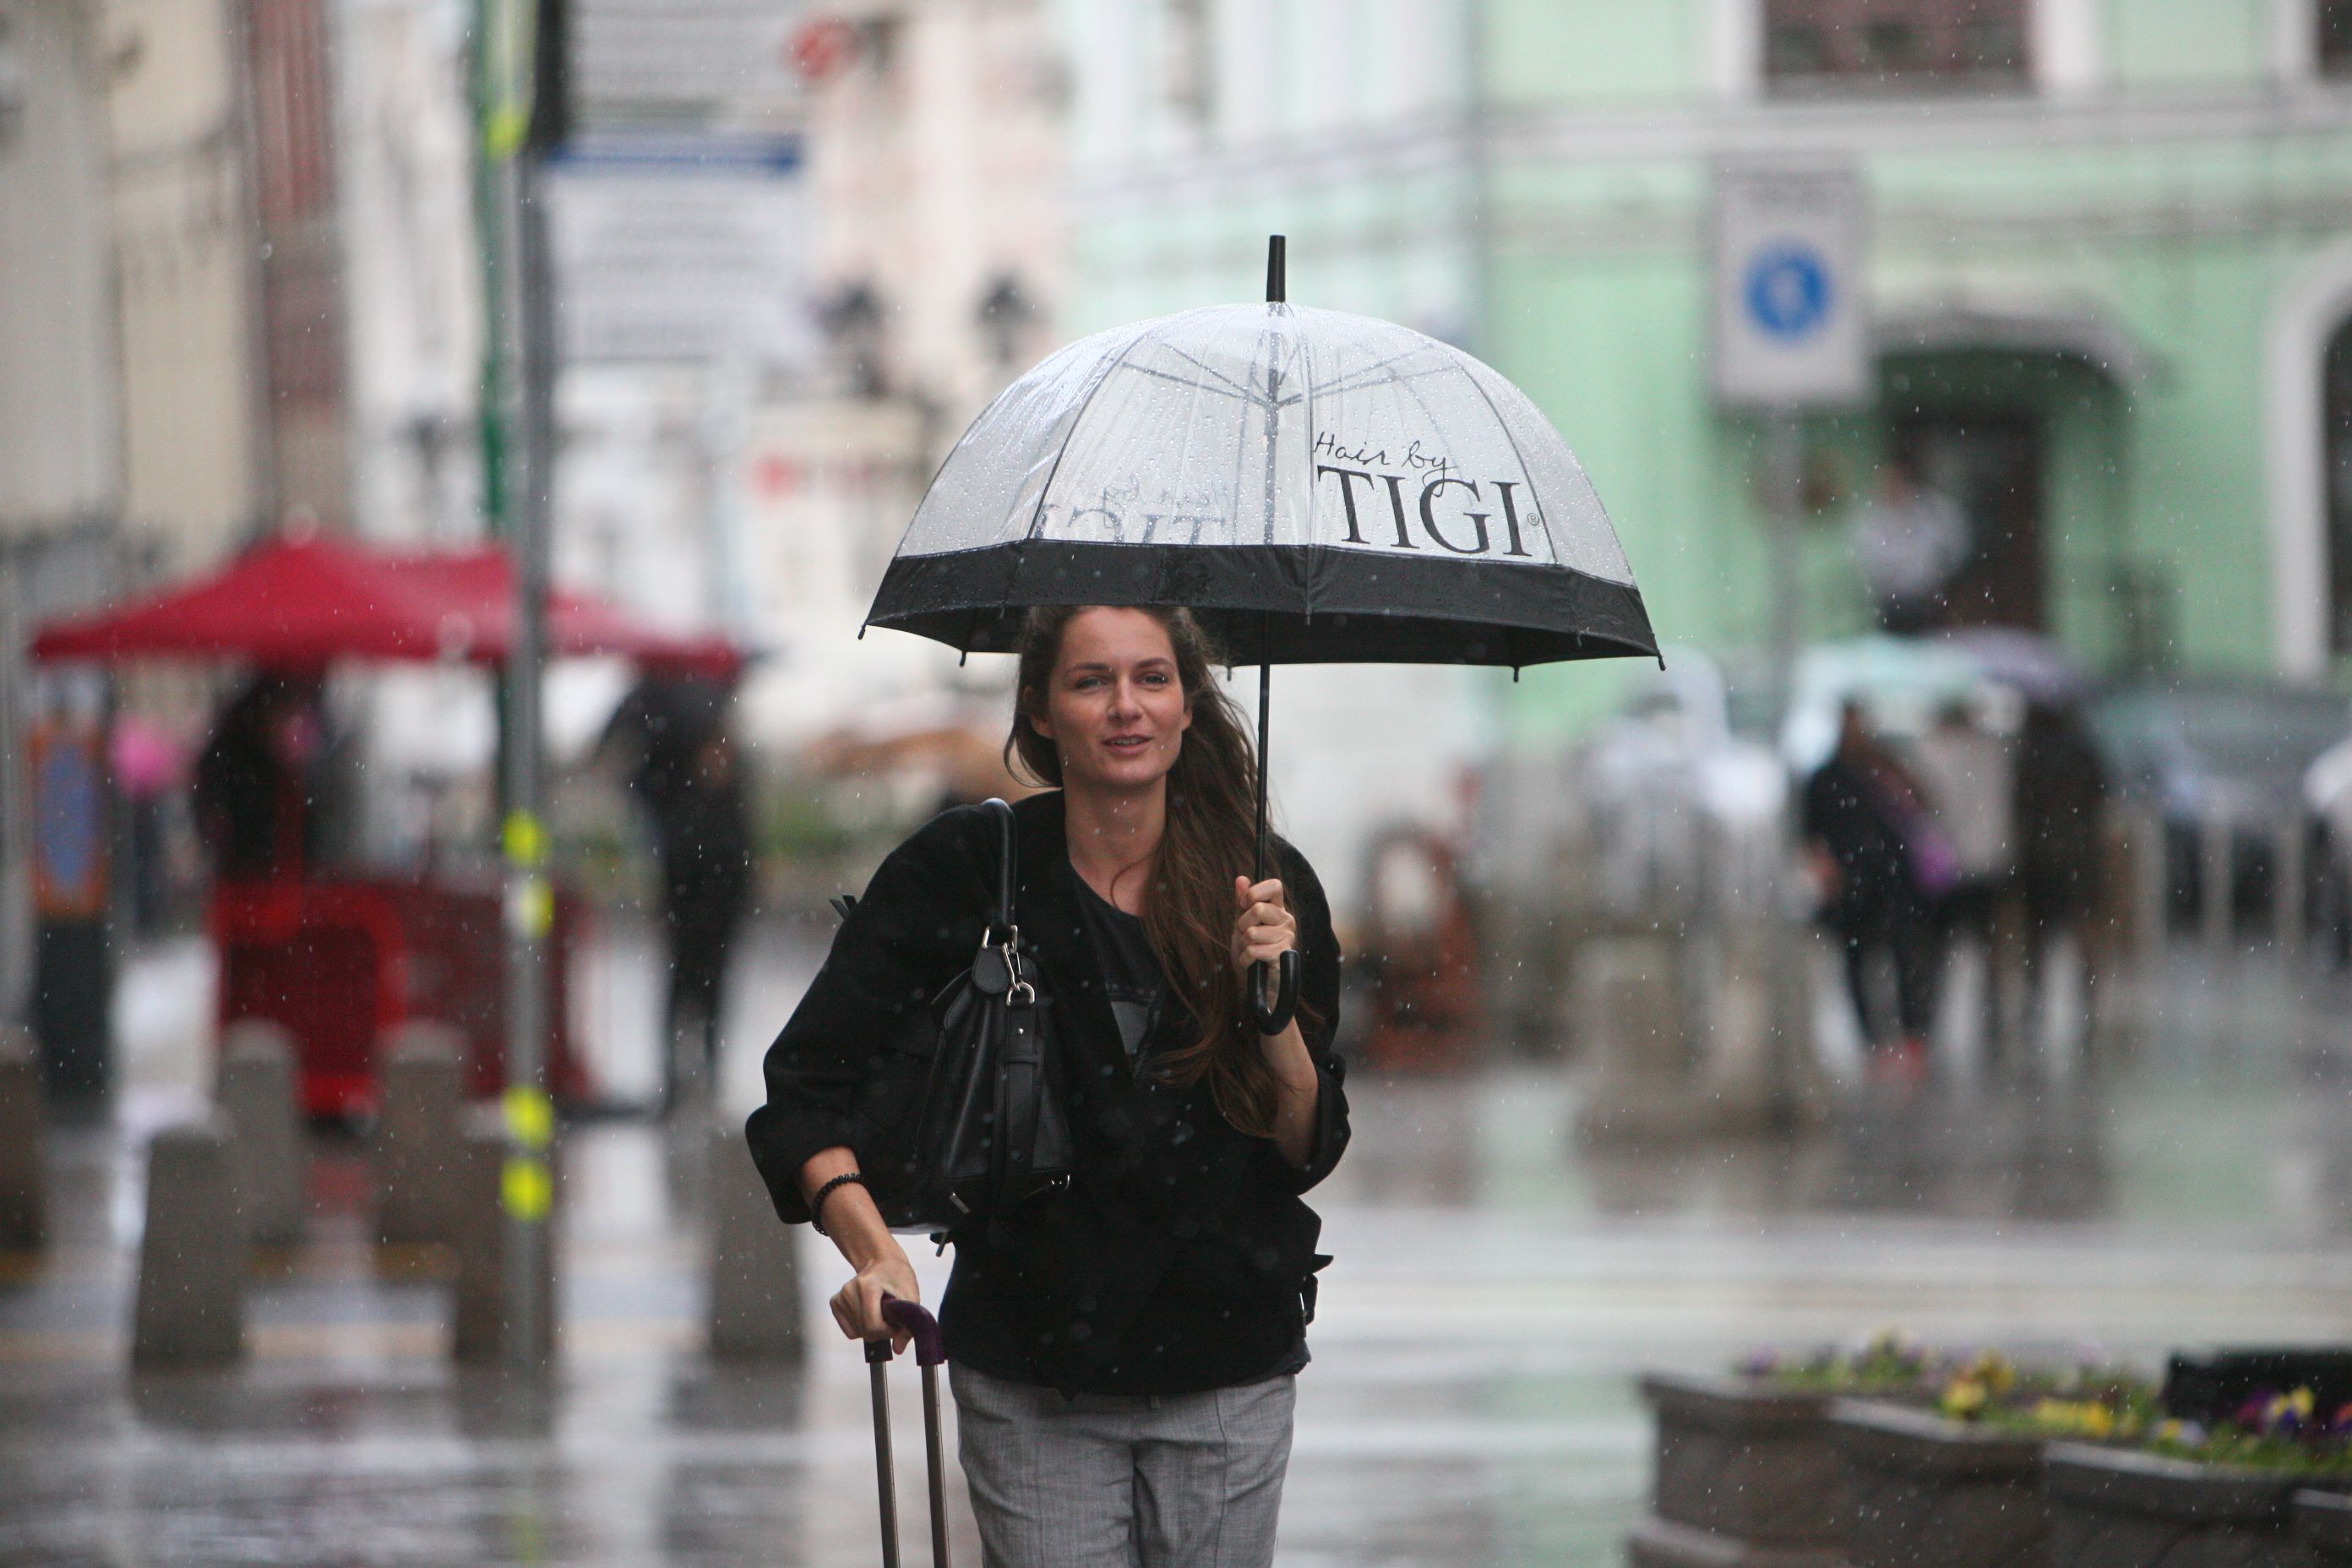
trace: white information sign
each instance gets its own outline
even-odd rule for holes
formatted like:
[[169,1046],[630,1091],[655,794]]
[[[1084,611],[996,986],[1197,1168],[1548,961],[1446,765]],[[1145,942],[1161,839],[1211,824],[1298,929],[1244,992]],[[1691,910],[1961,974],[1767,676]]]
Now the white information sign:
[[793,45],[806,8],[796,0],[573,0],[571,15],[571,87],[575,121],[584,128],[662,127],[684,130],[788,130],[797,125],[805,92],[793,58]]
[[1743,409],[1780,410],[1857,405],[1869,400],[1871,383],[1862,280],[1864,204],[1860,178],[1848,169],[1735,166],[1717,173],[1714,215],[1713,369],[1715,395],[1725,405]]
[[561,292],[560,325],[564,356],[572,362],[658,361],[696,363],[743,357],[763,364],[805,364],[817,343],[807,287],[805,194],[796,158],[782,151],[765,157],[675,146],[665,153],[565,157],[552,167],[548,184],[551,241]]

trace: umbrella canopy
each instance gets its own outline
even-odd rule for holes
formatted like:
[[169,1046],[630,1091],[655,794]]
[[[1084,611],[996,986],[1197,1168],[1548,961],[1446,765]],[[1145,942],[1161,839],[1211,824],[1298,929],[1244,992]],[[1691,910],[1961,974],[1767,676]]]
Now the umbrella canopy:
[[[1655,638],[1615,532],[1571,451],[1528,400],[1493,369],[1446,344],[1388,322],[1286,303],[1284,239],[1271,238],[1266,304],[1202,308],[1098,334],[1066,348],[1013,384],[975,419],[936,475],[886,574],[866,623],[915,632],[968,652],[1013,650],[1027,608],[1061,604],[1188,607],[1219,637],[1228,658],[1260,667],[1256,880],[1267,868],[1266,759],[1271,666],[1293,661],[1510,665],[1656,653]],[[1291,1015],[1298,979],[1297,952],[1283,953],[1277,995],[1267,1000],[1260,964],[1249,1007],[1261,1033],[1278,1033]]]
[[1655,652],[1655,640],[1623,552],[1593,489],[1566,443],[1520,392],[1486,364],[1440,342],[1385,321],[1276,302],[1205,308],[1103,332],[1066,348],[1010,385],[973,423],[943,463],[888,568],[867,620],[974,651],[1012,649],[1025,606],[1061,604],[1168,605],[1193,608],[1237,663],[1365,661],[1512,665]]
[[[325,533],[287,534],[260,543],[214,573],[110,609],[49,621],[31,644],[35,657],[47,660],[234,657],[268,668],[317,668],[337,658],[502,663],[515,642],[515,590],[511,562],[496,547],[439,552],[378,552]],[[549,647],[555,655],[619,655],[655,667],[726,677],[740,668],[742,654],[721,638],[674,637],[640,624],[615,606],[586,595],[556,589],[549,600]]]

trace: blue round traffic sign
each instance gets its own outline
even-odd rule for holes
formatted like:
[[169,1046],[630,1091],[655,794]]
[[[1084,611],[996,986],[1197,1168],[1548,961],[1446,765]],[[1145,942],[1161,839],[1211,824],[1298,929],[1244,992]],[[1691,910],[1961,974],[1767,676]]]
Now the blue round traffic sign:
[[1829,266],[1819,250],[1805,243],[1785,242],[1760,248],[1750,260],[1744,279],[1744,299],[1750,319],[1766,333],[1785,340],[1801,339],[1822,328],[1829,314],[1832,297]]

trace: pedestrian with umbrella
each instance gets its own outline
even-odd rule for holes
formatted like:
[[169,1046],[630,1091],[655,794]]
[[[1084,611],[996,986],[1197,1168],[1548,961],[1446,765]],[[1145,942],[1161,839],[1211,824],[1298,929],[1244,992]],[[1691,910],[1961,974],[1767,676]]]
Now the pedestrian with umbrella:
[[[975,1514],[989,1563],[1268,1563],[1315,1291],[1319,1222],[1302,1198],[1339,1161],[1349,1131],[1339,1057],[1339,955],[1314,869],[1266,827],[1267,668],[1276,661],[1526,663],[1655,651],[1644,612],[1609,523],[1568,448],[1515,387],[1466,354],[1391,324],[1285,304],[1277,239],[1264,306],[1208,308],[1113,331],[1069,346],[1013,384],[974,422],[942,467],[885,577],[868,622],[1020,658],[1008,757],[1051,788],[1013,807],[1014,943],[1059,1023],[1060,1059],[1047,1064],[1074,1147],[1067,1177],[948,1236],[958,1255],[940,1314]],[[855,1271],[832,1305],[846,1336],[905,1342],[885,1301],[915,1300],[916,1279],[864,1178],[887,1133],[856,1113],[904,1022],[988,952],[1000,866],[994,812],[969,806],[939,816],[885,860],[766,1062],[769,1100],[751,1120],[751,1143],[783,1218],[818,1222]],[[1261,666],[1257,745],[1214,675],[1226,661]]]

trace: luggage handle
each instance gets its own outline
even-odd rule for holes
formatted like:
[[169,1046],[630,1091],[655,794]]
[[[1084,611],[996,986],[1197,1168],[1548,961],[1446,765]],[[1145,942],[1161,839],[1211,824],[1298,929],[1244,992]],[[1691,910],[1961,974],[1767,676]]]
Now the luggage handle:
[[[937,1368],[946,1361],[943,1341],[937,1320],[919,1304],[885,1294],[881,1306],[886,1324],[909,1333],[922,1378],[933,1568],[950,1568],[944,1504],[944,1469]],[[889,1338],[866,1341],[866,1358],[870,1370],[884,1568],[899,1568],[900,1563],[893,1459],[886,1386],[886,1366],[894,1357]]]
[[[936,1318],[918,1303],[884,1294],[881,1312],[887,1325],[909,1332],[919,1367],[935,1367],[946,1362],[942,1334]],[[890,1360],[889,1340],[869,1341],[869,1360]],[[879,1358],[872,1355],[871,1347],[879,1345],[884,1352]]]

